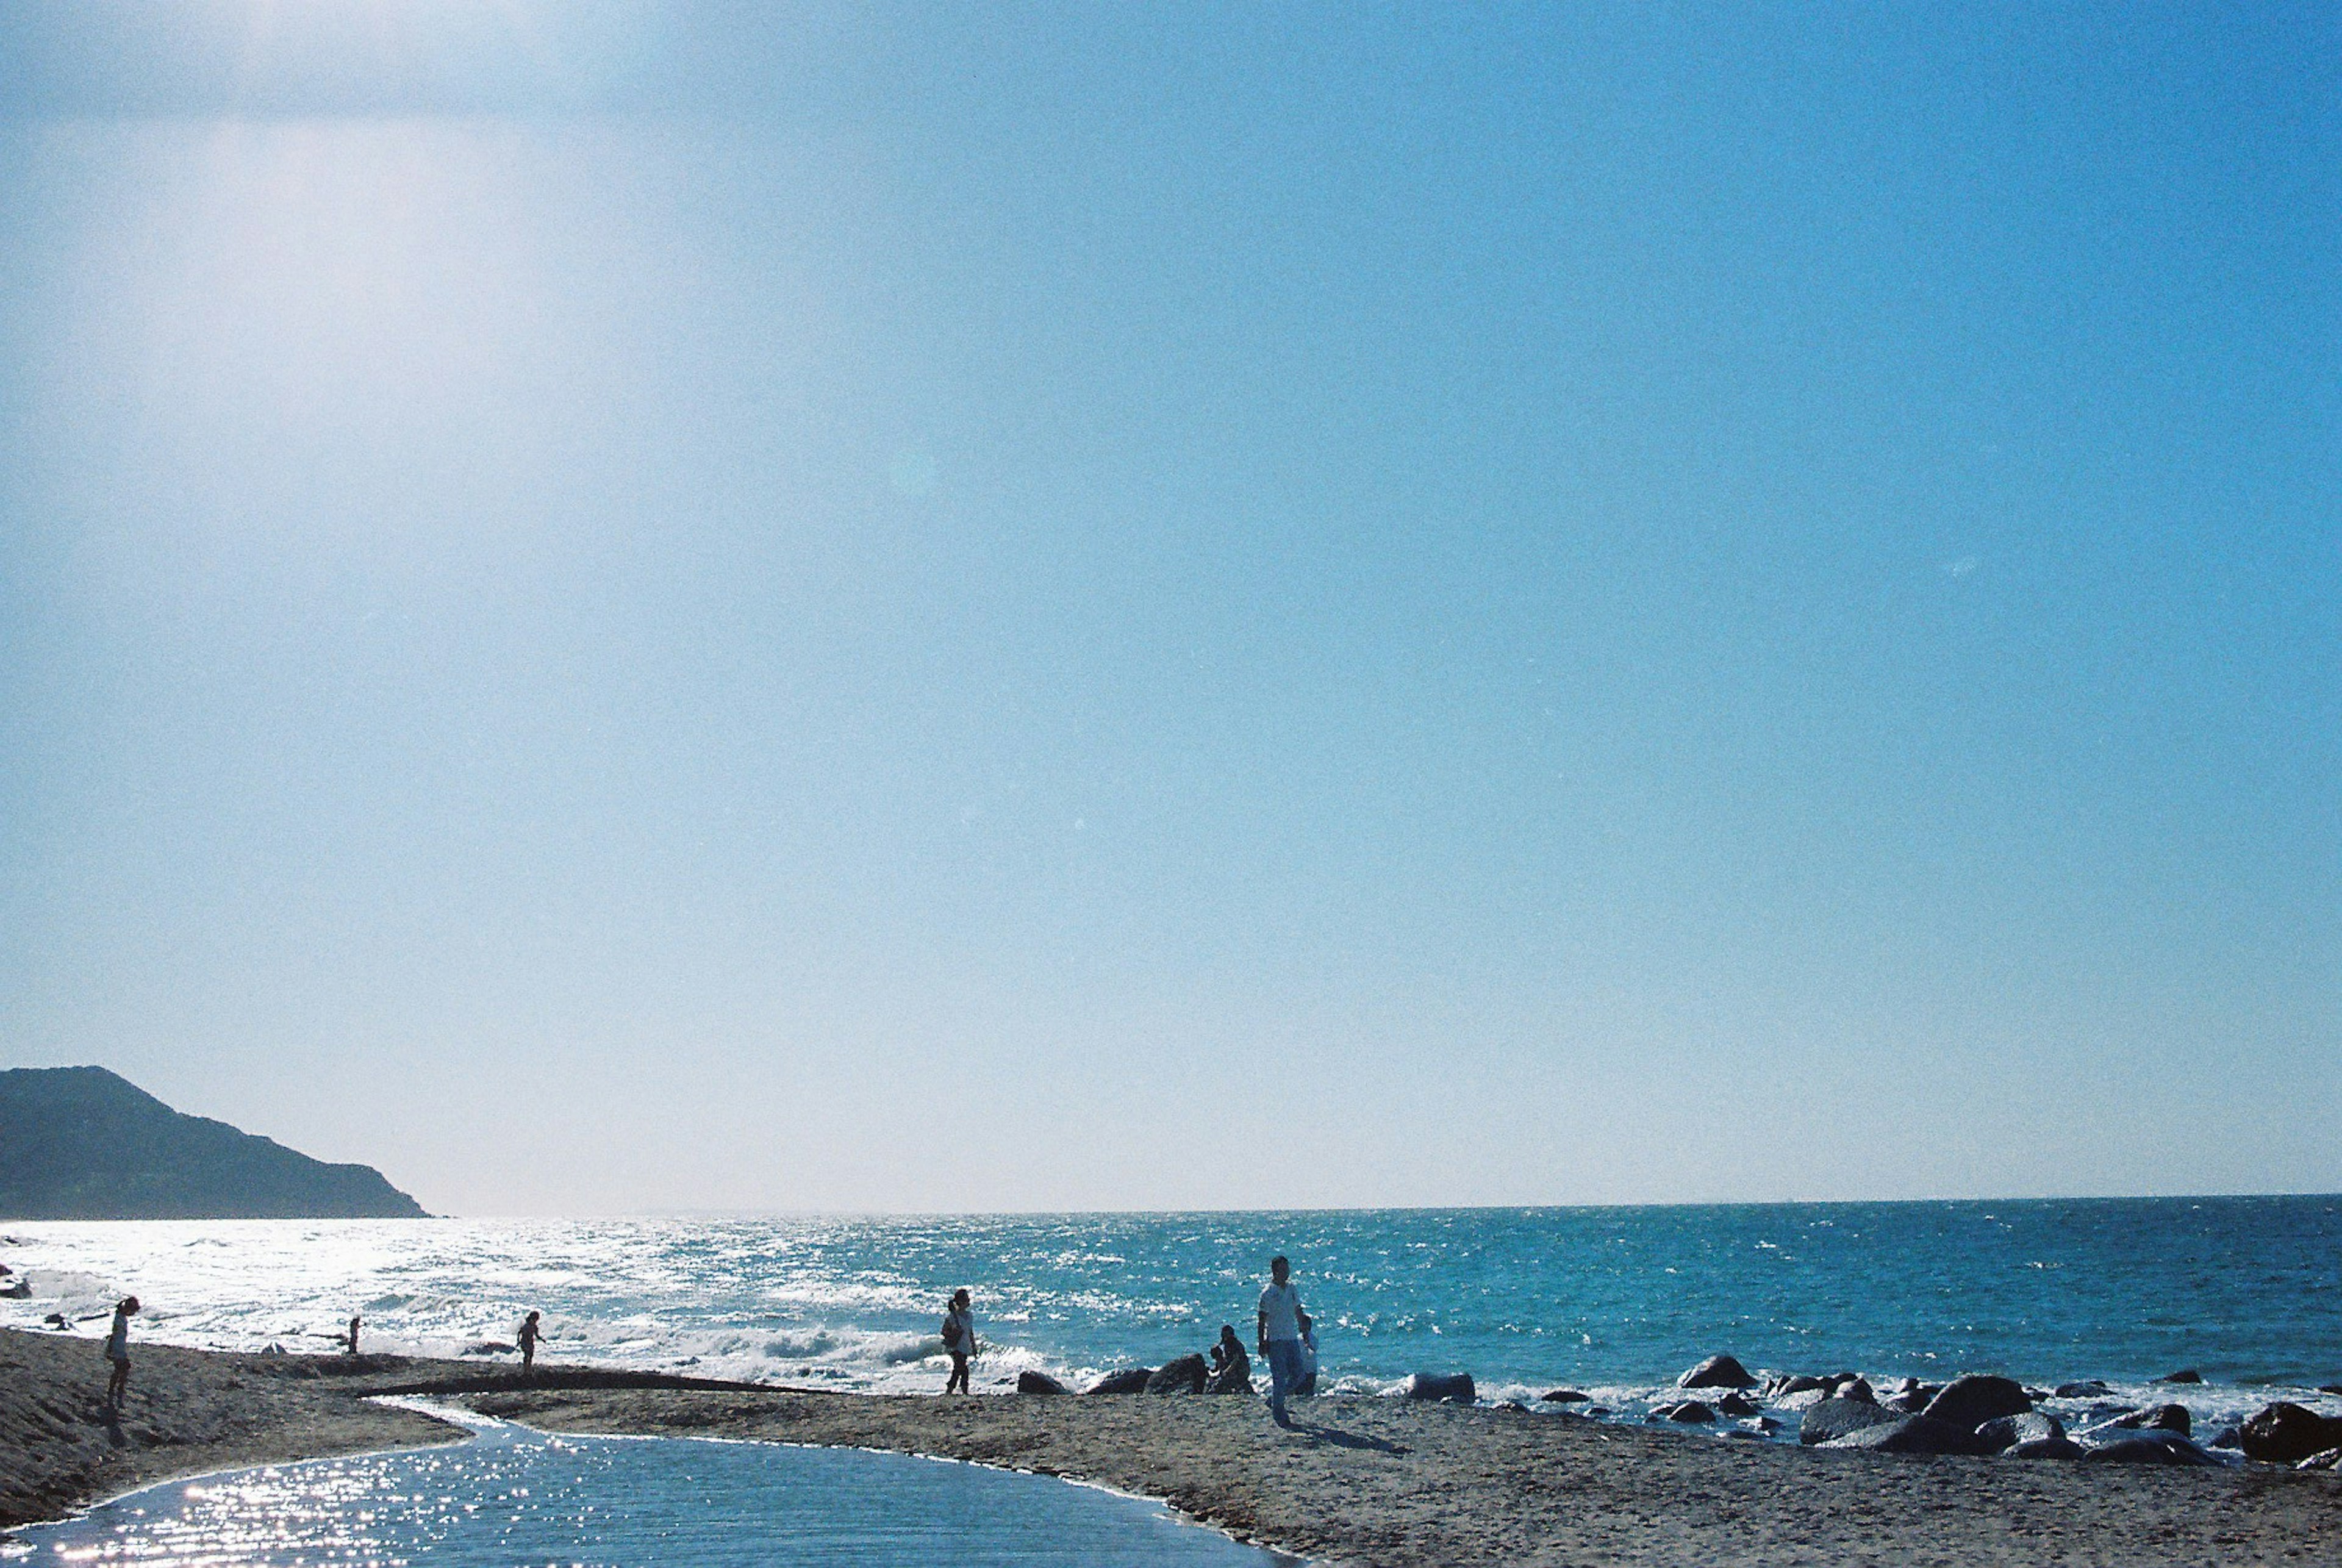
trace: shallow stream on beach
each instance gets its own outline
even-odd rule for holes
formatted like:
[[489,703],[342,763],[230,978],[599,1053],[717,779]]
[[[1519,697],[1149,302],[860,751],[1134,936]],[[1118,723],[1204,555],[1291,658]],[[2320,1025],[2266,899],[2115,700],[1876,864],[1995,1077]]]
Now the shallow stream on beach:
[[1062,1481],[897,1454],[697,1440],[554,1437],[494,1423],[460,1446],[257,1468],[156,1486],[116,1500],[80,1518],[0,1538],[0,1563],[135,1563],[149,1568],[361,1568],[414,1563],[441,1568],[509,1568],[525,1563],[620,1568],[846,1568],[916,1563],[963,1568],[1112,1565],[1116,1568],[1274,1568],[1293,1561],[1179,1521],[1156,1504]]
[[[115,1295],[135,1291],[146,1303],[135,1336],[210,1348],[327,1351],[353,1312],[363,1315],[365,1349],[510,1362],[514,1324],[525,1308],[545,1313],[545,1358],[863,1392],[936,1392],[947,1370],[936,1333],[948,1291],[972,1286],[982,1341],[976,1387],[997,1392],[1029,1367],[1081,1386],[1100,1372],[1201,1351],[1228,1322],[1247,1340],[1266,1258],[1286,1252],[1321,1333],[1328,1389],[1389,1393],[1415,1371],[1473,1373],[1482,1399],[1526,1399],[1567,1383],[1636,1420],[1686,1366],[1722,1351],[1759,1370],[1943,1380],[1959,1372],[1999,1372],[2038,1386],[2103,1378],[2115,1400],[2181,1399],[2208,1432],[2279,1396],[2342,1413],[2316,1385],[2342,1383],[2342,1198],[2315,1196],[1262,1213],[11,1223],[0,1238],[0,1260],[30,1275],[31,1297],[0,1301],[0,1323],[36,1329],[51,1313],[96,1336]],[[2147,1380],[2180,1369],[2200,1370],[2204,1383],[2156,1389]]]

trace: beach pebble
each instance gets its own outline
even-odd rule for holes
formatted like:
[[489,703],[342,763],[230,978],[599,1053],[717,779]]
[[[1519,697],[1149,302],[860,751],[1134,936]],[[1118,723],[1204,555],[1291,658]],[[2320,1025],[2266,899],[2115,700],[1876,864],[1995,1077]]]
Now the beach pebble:
[[1874,1403],[1825,1399],[1804,1413],[1799,1424],[1799,1442],[1807,1446],[1830,1443],[1869,1427],[1892,1423],[1897,1418],[1895,1413]]
[[1818,1445],[1829,1449],[1856,1449],[1905,1454],[1948,1454],[1986,1456],[1991,1452],[1972,1430],[1924,1414],[1897,1418],[1882,1424],[1867,1427]]
[[1557,1403],[1586,1403],[1590,1397],[1584,1393],[1574,1389],[1560,1388],[1546,1392],[1540,1397],[1544,1402]]
[[2168,1384],[2200,1384],[2205,1381],[2199,1370],[2189,1368],[2166,1374],[2154,1380],[2157,1383]]
[[1989,1420],[1977,1427],[1977,1436],[1999,1452],[2051,1438],[2063,1439],[2067,1436],[2063,1424],[2054,1417],[2035,1411]]
[[1045,1395],[1066,1395],[1071,1392],[1064,1383],[1050,1375],[1035,1370],[1026,1369],[1017,1373],[1016,1381],[1016,1392],[1020,1394]]
[[1146,1392],[1154,1394],[1202,1393],[1208,1379],[1208,1368],[1205,1357],[1198,1353],[1175,1359],[1154,1373],[1146,1383]]
[[1471,1373],[1436,1374],[1418,1372],[1409,1377],[1406,1391],[1406,1397],[1412,1400],[1439,1401],[1466,1404],[1474,1403],[1477,1395]]
[[1088,1394],[1114,1394],[1145,1393],[1155,1369],[1140,1367],[1120,1370],[1106,1373],[1086,1391]]
[[1985,1374],[1969,1374],[1956,1378],[1928,1402],[1922,1413],[1932,1419],[1946,1422],[1972,1433],[1984,1423],[2000,1416],[2020,1413],[2031,1410],[2031,1401],[2021,1385],[2009,1378]]
[[2267,1406],[2247,1420],[2239,1429],[2239,1447],[2248,1459],[2292,1465],[2327,1448],[2342,1445],[2342,1418],[2327,1418],[2290,1402],[2279,1402]]
[[2117,1419],[2111,1424],[2122,1429],[2159,1429],[2188,1436],[2192,1432],[2192,1418],[2186,1405],[2172,1403],[2135,1411]]
[[1679,1377],[1677,1386],[1683,1388],[1721,1387],[1741,1389],[1756,1386],[1757,1382],[1736,1358],[1728,1354],[1718,1354],[1711,1357],[1686,1372]]

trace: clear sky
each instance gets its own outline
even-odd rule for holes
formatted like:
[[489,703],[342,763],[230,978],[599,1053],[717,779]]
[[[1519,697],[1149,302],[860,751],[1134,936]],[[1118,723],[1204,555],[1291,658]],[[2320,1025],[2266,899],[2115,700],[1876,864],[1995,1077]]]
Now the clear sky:
[[2340,1189],[2342,1166],[2342,12],[2325,5],[806,6],[257,0],[0,5],[0,1063],[108,1064],[178,1106],[382,1170],[441,1212],[1288,1206]]

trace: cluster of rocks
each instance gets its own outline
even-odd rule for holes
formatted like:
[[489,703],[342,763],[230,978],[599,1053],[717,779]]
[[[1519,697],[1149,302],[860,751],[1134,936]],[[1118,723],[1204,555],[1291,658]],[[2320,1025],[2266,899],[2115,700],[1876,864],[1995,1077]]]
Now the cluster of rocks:
[[[2297,1404],[2277,1403],[2215,1438],[2209,1449],[2196,1442],[2189,1408],[2174,1401],[2129,1409],[2112,1402],[2108,1386],[2097,1381],[2064,1384],[2053,1391],[2031,1389],[2006,1377],[1968,1373],[1939,1386],[1904,1377],[1882,1393],[1858,1373],[1845,1372],[1824,1376],[1788,1373],[1761,1383],[1765,1400],[1802,1409],[1797,1435],[1803,1445],[1888,1453],[2076,1460],[2101,1463],[2217,1465],[2226,1463],[2213,1449],[2233,1450],[2247,1459],[2317,1468],[2342,1468],[2342,1418],[2322,1416]],[[1659,1404],[1648,1420],[1706,1423],[1721,1416],[1753,1417],[1751,1436],[1779,1429],[1748,1393],[1761,1381],[1727,1355],[1709,1358],[1677,1379],[1680,1389],[1726,1389],[1714,1403],[1696,1399]],[[2095,1402],[2089,1423],[2070,1434],[2060,1418],[2035,1407],[2051,1398]],[[2202,1383],[2202,1375],[2190,1368],[2157,1381],[2173,1384]]]
[[[1090,1395],[1146,1393],[1161,1394],[1247,1393],[1254,1392],[1246,1370],[1234,1365],[1216,1373],[1201,1353],[1180,1356],[1157,1368],[1134,1367],[1109,1372],[1083,1392]],[[1064,1395],[1074,1393],[1060,1381],[1043,1373],[1027,1369],[1017,1373],[1016,1391],[1023,1394]]]

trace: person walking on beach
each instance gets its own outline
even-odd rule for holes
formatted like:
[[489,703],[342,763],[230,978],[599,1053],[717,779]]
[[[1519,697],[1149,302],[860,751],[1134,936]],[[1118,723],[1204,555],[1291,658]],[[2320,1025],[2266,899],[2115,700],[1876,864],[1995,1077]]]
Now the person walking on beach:
[[361,1315],[355,1315],[349,1320],[345,1347],[345,1353],[353,1357],[359,1355],[359,1341],[361,1323]]
[[1301,1382],[1301,1330],[1302,1304],[1296,1288],[1291,1283],[1289,1261],[1280,1254],[1270,1261],[1271,1282],[1260,1297],[1257,1322],[1257,1342],[1262,1357],[1268,1363],[1271,1377],[1271,1407],[1273,1418],[1279,1427],[1290,1427],[1286,1403],[1288,1393],[1296,1390]]
[[112,1365],[106,1398],[109,1407],[118,1409],[125,1396],[131,1366],[127,1345],[130,1318],[139,1313],[142,1305],[135,1295],[123,1298],[117,1304],[105,1348],[105,1356]]
[[972,1393],[970,1363],[976,1348],[975,1325],[969,1291],[963,1286],[953,1293],[942,1325],[941,1337],[953,1363],[945,1392],[947,1395],[956,1389],[965,1393]]
[[537,1343],[541,1334],[539,1311],[530,1310],[516,1331],[516,1340],[523,1357],[522,1371],[525,1377],[533,1376],[534,1362]]

